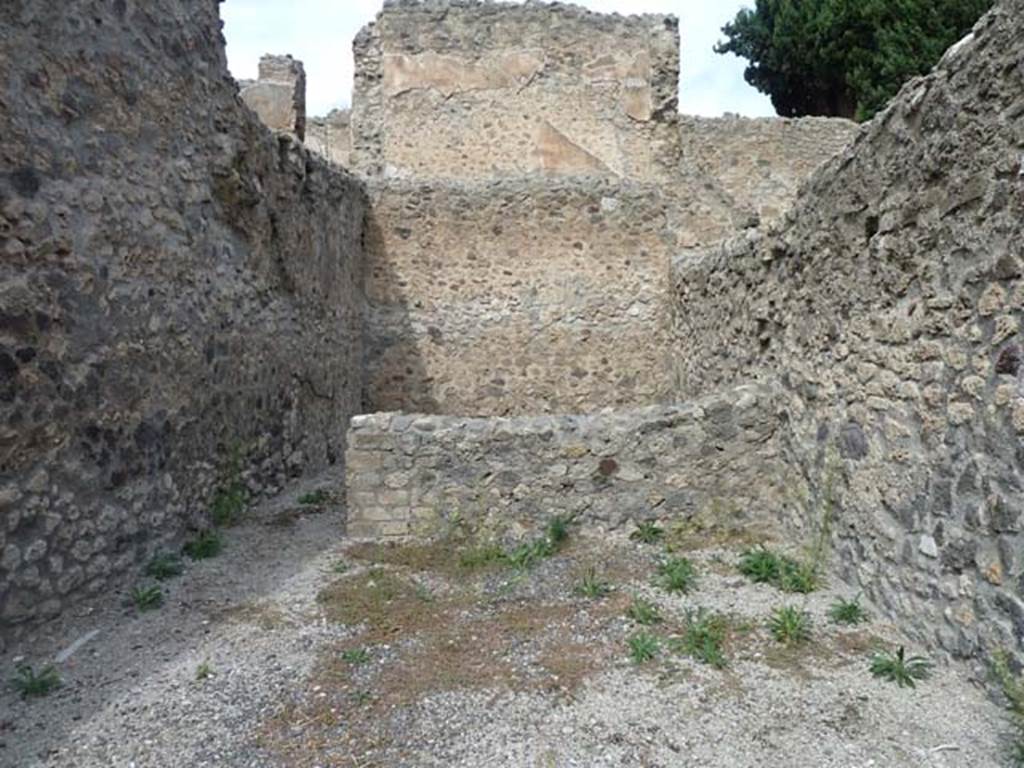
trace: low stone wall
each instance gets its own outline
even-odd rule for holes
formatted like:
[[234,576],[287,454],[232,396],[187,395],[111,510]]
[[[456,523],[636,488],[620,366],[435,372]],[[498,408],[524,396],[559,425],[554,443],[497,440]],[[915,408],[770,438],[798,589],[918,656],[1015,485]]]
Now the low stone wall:
[[771,520],[786,490],[776,438],[779,423],[768,392],[752,387],[739,387],[689,404],[592,415],[482,419],[385,413],[354,417],[350,427],[346,462],[350,535],[364,537],[428,536],[443,533],[456,524],[497,535],[518,533],[541,526],[555,514],[576,515],[579,520],[612,528],[637,519],[683,520],[707,514],[719,521]]
[[978,24],[975,37],[950,52],[932,75],[909,83],[891,106],[860,133],[855,143],[814,176],[779,225],[717,246],[683,253],[675,262],[674,388],[680,398],[754,380],[777,388],[787,427],[781,432],[788,462],[803,478],[805,502],[785,512],[796,530],[827,514],[833,521],[835,563],[840,573],[924,641],[965,657],[1001,646],[1019,650],[1024,642],[1024,518],[1024,343],[1020,337],[1024,305],[1024,146],[1021,0],[1009,0]]

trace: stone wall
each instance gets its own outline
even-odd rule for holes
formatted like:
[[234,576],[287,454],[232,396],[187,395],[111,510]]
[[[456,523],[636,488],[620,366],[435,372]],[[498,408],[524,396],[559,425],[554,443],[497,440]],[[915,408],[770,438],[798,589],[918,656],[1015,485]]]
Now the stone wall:
[[651,186],[589,181],[513,181],[435,184],[390,181],[375,186],[367,243],[367,399],[370,409],[481,415],[573,412],[659,403],[667,392],[666,346],[668,265],[673,246],[665,200]]
[[612,175],[636,179],[668,178],[678,163],[677,96],[679,62],[677,21],[672,17],[599,15],[567,4],[515,4],[460,0],[441,2],[393,0],[355,40],[356,74],[353,102],[353,164],[363,172],[419,179],[479,179],[533,174]]
[[834,532],[834,562],[841,573],[920,638],[963,656],[1002,645],[1020,649],[1024,634],[1024,534],[1024,348],[1019,329],[1024,305],[1024,40],[1019,33],[1024,0],[1007,0],[978,24],[975,37],[951,49],[933,74],[907,84],[893,104],[862,131],[854,144],[814,176],[793,208],[776,227],[682,255],[675,264],[674,383],[681,397],[755,380],[776,389],[788,426],[781,434],[788,462],[803,473],[804,500],[787,508],[796,533],[828,516]]
[[481,419],[384,413],[354,418],[349,432],[346,466],[349,495],[349,535],[383,537],[442,535],[457,524],[478,532],[515,538],[529,530],[540,528],[555,514],[572,515],[585,524],[618,527],[630,520],[660,518],[678,521],[713,518],[717,522],[769,522],[786,489],[776,436],[780,424],[768,394],[754,387],[739,387],[693,403],[582,416],[551,416]]
[[0,3],[0,373],[0,641],[16,623],[55,613],[83,594],[96,592],[187,527],[208,522],[208,502],[234,456],[242,460],[242,477],[254,494],[279,488],[288,478],[342,459],[346,418],[360,409],[363,191],[351,177],[331,170],[286,136],[273,137],[243,105],[227,72],[216,4],[207,0],[68,0],[58,3]]
[[346,167],[350,166],[351,138],[350,111],[337,109],[332,111],[326,117],[314,117],[307,120],[305,143],[307,148],[325,158],[336,165]]
[[305,138],[306,126],[306,80],[303,64],[289,56],[264,55],[260,60],[257,81],[242,82],[240,90],[242,99],[258,116],[265,126],[274,131],[294,134],[300,141]]
[[683,116],[680,120],[683,173],[692,173],[694,168],[716,182],[737,210],[756,215],[764,223],[778,218],[793,201],[800,186],[816,169],[851,143],[859,129],[856,124],[845,119],[813,117],[796,119],[772,118],[748,118],[733,116],[710,118]]

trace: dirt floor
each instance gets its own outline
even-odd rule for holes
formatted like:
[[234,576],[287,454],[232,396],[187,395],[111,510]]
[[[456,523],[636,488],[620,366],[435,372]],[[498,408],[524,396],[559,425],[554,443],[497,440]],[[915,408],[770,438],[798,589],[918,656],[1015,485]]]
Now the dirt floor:
[[[162,581],[163,606],[141,613],[126,594],[111,594],[42,630],[0,661],[8,673],[24,662],[38,669],[57,658],[62,685],[47,695],[23,700],[10,685],[0,693],[0,766],[277,766],[359,768],[394,766],[600,766],[859,767],[1009,765],[1007,716],[959,665],[940,662],[914,688],[898,686],[869,672],[872,655],[908,644],[866,604],[867,622],[841,625],[828,616],[837,599],[855,597],[832,583],[804,595],[740,574],[741,554],[767,536],[731,531],[681,535],[670,530],[651,543],[570,526],[564,541],[535,540],[516,552],[459,540],[401,548],[345,540],[342,509],[333,502],[299,504],[302,495],[337,482],[323,477],[252,511],[244,523],[225,532],[225,549],[215,558],[186,563],[184,574]],[[774,611],[787,606],[810,622],[804,642],[781,643],[768,625]],[[674,557],[675,574],[663,572]]]

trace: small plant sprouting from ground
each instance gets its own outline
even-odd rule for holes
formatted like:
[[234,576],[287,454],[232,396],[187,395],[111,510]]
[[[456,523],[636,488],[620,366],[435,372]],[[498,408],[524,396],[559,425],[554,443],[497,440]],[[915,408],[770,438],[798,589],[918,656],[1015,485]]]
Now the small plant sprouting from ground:
[[350,568],[349,564],[342,560],[337,560],[331,567],[331,572],[338,574],[343,574],[347,572]]
[[781,556],[762,546],[748,550],[741,556],[739,571],[756,583],[765,583],[772,584],[784,591],[805,594],[818,590],[821,581],[818,567],[811,563],[802,563],[785,556]]
[[242,477],[242,453],[240,447],[236,447],[231,450],[231,455],[224,470],[220,486],[215,492],[210,508],[211,518],[216,526],[229,526],[235,524],[240,518],[246,507],[248,495]]
[[870,670],[873,675],[894,683],[901,687],[916,687],[916,682],[927,678],[930,674],[931,662],[922,656],[906,656],[904,647],[900,646],[895,654],[884,651],[876,653],[871,659]]
[[631,660],[637,664],[643,664],[655,658],[658,654],[660,650],[660,642],[656,635],[645,632],[638,632],[628,639]]
[[61,685],[61,679],[55,667],[49,664],[36,672],[31,665],[21,664],[15,667],[15,674],[11,681],[12,686],[22,699],[42,697],[50,693]]
[[696,571],[691,561],[683,557],[675,557],[662,562],[658,567],[655,583],[660,587],[671,593],[687,593],[696,586],[697,576]]
[[596,600],[607,596],[611,591],[611,586],[608,581],[601,577],[594,566],[590,566],[582,575],[574,590],[576,595]]
[[569,527],[571,523],[571,517],[557,516],[550,521],[546,527],[544,536],[533,541],[522,544],[501,556],[503,561],[514,568],[525,570],[534,566],[542,560],[557,554],[569,538]]
[[298,499],[298,504],[305,506],[319,506],[327,503],[331,497],[329,492],[325,489],[321,488],[314,491],[303,494]]
[[195,679],[198,681],[206,680],[214,675],[214,671],[211,665],[206,660],[197,666],[195,674]]
[[194,560],[207,559],[217,556],[223,550],[223,540],[218,532],[212,529],[208,529],[199,533],[197,537],[185,543],[183,547],[183,552],[189,557]]
[[558,515],[551,519],[548,524],[546,530],[546,537],[555,552],[561,548],[569,538],[569,527],[572,521],[570,517]]
[[657,606],[652,602],[640,597],[635,597],[627,610],[627,617],[638,624],[645,626],[651,626],[662,622],[663,619]]
[[811,619],[809,613],[792,606],[786,606],[774,609],[768,623],[768,627],[776,641],[788,646],[795,646],[807,642],[811,636]]
[[664,537],[664,530],[652,521],[638,521],[636,528],[630,535],[630,539],[636,541],[646,544],[658,544]]
[[724,645],[729,629],[728,617],[700,610],[688,612],[683,636],[672,641],[672,649],[717,669],[723,669],[728,665],[724,652]]
[[145,612],[157,609],[162,606],[164,598],[163,592],[159,586],[152,585],[144,587],[139,586],[132,588],[129,594],[132,603],[139,612]]
[[464,569],[472,570],[486,567],[503,562],[505,554],[499,545],[495,544],[489,544],[465,550],[460,553],[459,560],[460,567]]
[[342,660],[347,663],[354,666],[360,666],[369,663],[371,659],[369,652],[363,648],[344,650],[341,655]]
[[833,602],[829,609],[828,614],[833,623],[848,625],[856,625],[862,623],[867,622],[869,617],[866,611],[862,606],[860,602],[860,597],[859,595],[850,600],[840,598]]
[[1019,673],[1015,674],[1011,666],[1011,658],[1005,650],[1000,650],[994,654],[991,663],[991,672],[1007,701],[1010,712],[1011,723],[1016,733],[1010,745],[1010,763],[1019,768],[1024,767],[1024,677]]
[[146,575],[161,581],[181,575],[184,570],[184,566],[179,556],[172,553],[161,553],[154,556],[149,562],[145,570]]

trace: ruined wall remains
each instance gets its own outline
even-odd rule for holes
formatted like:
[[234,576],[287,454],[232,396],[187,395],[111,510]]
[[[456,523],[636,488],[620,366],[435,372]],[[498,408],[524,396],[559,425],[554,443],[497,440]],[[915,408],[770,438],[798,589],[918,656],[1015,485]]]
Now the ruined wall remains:
[[303,64],[289,56],[266,55],[260,58],[257,81],[244,83],[240,89],[241,98],[258,116],[265,126],[274,131],[294,134],[301,142],[306,136],[306,80]]
[[642,179],[669,178],[678,162],[677,99],[679,34],[674,17],[598,15],[569,4],[513,4],[461,0],[439,3],[399,0],[387,3],[375,23],[364,29],[355,40],[356,74],[353,102],[353,164],[363,172],[419,179],[480,179],[533,174],[608,175]]
[[816,117],[795,119],[773,118],[748,118],[733,116],[710,118],[684,116],[680,119],[682,171],[687,174],[695,169],[716,182],[736,210],[755,215],[764,223],[777,219],[793,201],[801,184],[821,165],[849,145],[858,131],[858,125],[845,119]]
[[834,532],[834,562],[845,576],[918,637],[964,656],[1001,645],[1018,649],[1024,639],[1024,534],[1024,350],[1020,327],[1024,301],[1024,38],[1019,36],[1024,0],[1006,0],[976,26],[975,37],[951,49],[933,74],[908,84],[890,107],[865,128],[853,145],[814,176],[795,207],[777,227],[683,255],[676,264],[675,383],[684,398],[755,379],[776,388],[788,427],[782,434],[788,462],[803,472],[804,500],[788,508],[797,529],[829,521]]
[[589,181],[511,181],[434,185],[392,181],[374,186],[367,242],[367,397],[369,409],[481,415],[581,412],[611,406],[639,406],[661,401],[667,390],[666,347],[668,262],[674,248],[664,202],[658,190],[649,186]]
[[55,613],[84,593],[95,593],[158,546],[208,519],[208,503],[233,455],[242,459],[242,478],[253,494],[272,490],[305,470],[341,460],[345,420],[361,406],[361,233],[366,204],[358,183],[311,156],[287,136],[271,136],[243,106],[226,69],[216,3],[205,0],[136,1],[69,0],[58,3],[17,2],[0,5],[0,368],[0,641],[18,622]]
[[351,138],[350,111],[337,109],[332,111],[326,117],[314,117],[307,120],[305,143],[307,148],[325,158],[336,165],[346,167],[350,166]]
[[768,394],[754,387],[739,387],[687,405],[665,406],[590,415],[480,419],[383,413],[355,418],[350,429],[346,466],[349,495],[349,535],[379,537],[442,534],[457,522],[476,530],[512,537],[543,526],[555,514],[572,514],[578,521],[612,527],[629,521],[670,516],[677,521],[712,518],[717,524],[763,522],[784,490],[785,481],[775,438],[780,424]]

